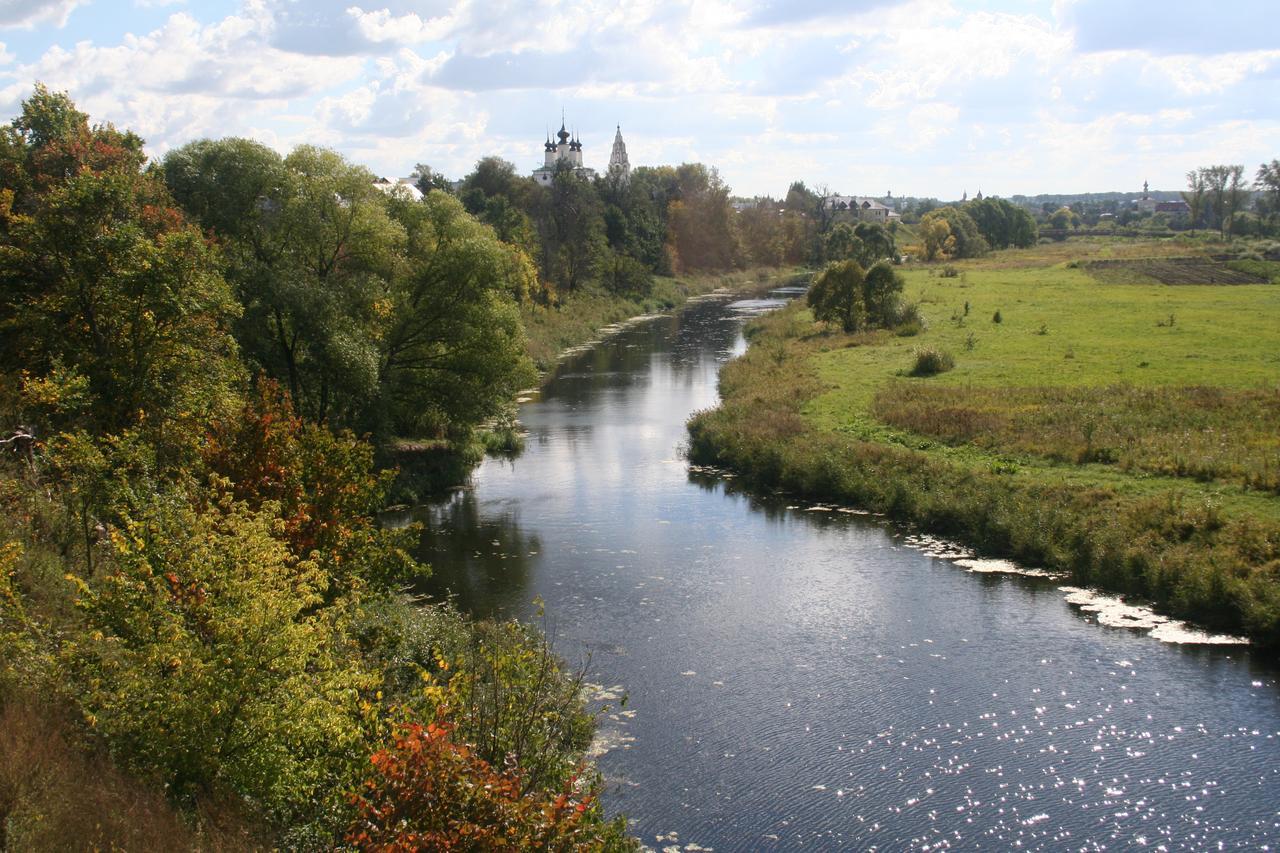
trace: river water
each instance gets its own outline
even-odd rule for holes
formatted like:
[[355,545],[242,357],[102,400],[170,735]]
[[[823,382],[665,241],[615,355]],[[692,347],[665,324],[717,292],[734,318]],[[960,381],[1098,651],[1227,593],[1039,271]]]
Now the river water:
[[1280,841],[1280,696],[1276,669],[1242,646],[1171,645],[1142,630],[1098,625],[1098,615],[1073,606],[1055,579],[972,572],[884,520],[812,505],[783,495],[752,496],[717,474],[691,470],[680,452],[689,413],[716,404],[716,376],[723,362],[744,349],[743,318],[781,304],[776,298],[710,300],[627,330],[565,362],[538,398],[519,409],[528,445],[518,459],[485,461],[470,488],[415,514],[426,523],[421,555],[434,566],[433,590],[478,615],[532,617],[541,599],[559,653],[585,663],[599,700],[609,705],[596,745],[610,808],[628,814],[633,833],[654,849],[1049,849],[1258,847]]

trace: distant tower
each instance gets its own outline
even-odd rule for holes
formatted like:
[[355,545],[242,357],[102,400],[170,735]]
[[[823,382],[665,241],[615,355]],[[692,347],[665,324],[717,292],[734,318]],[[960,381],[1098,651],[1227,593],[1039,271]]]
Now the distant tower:
[[629,181],[630,166],[625,144],[620,131],[620,125],[618,125],[613,144],[608,170],[610,176],[618,176],[623,183]]
[[1142,197],[1145,201],[1149,196],[1149,191],[1148,182],[1144,179],[1143,190],[1143,195]]
[[963,192],[962,198],[962,202],[967,201],[968,199],[967,193],[967,189]]

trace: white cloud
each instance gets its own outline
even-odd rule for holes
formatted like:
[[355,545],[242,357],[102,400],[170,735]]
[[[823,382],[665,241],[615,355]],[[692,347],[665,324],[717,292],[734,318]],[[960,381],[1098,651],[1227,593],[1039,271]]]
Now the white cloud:
[[58,27],[64,26],[70,14],[77,6],[82,4],[85,0],[0,0],[0,28],[20,27],[29,29],[37,25],[51,22]]
[[[1106,189],[1130,181],[1137,170],[1177,178],[1218,141],[1223,153],[1208,160],[1253,162],[1279,149],[1280,38],[1266,34],[1255,49],[1219,45],[1207,34],[1198,52],[1171,51],[1169,39],[1154,32],[1104,41],[1108,11],[1093,0],[1058,0],[1052,14],[1014,14],[966,9],[964,0],[855,0],[768,6],[721,0],[244,0],[234,14],[214,19],[195,3],[148,31],[109,41],[60,42],[55,28],[75,3],[9,4],[0,1],[0,20],[30,20],[44,41],[34,50],[26,33],[0,50],[0,99],[13,110],[36,79],[69,92],[90,115],[139,130],[156,153],[200,135],[254,135],[281,149],[302,141],[325,143],[387,175],[403,174],[421,160],[458,177],[487,153],[508,157],[523,171],[540,160],[543,129],[563,106],[588,143],[587,159],[606,157],[614,123],[622,122],[636,164],[705,159],[740,193],[781,193],[794,178],[855,192],[897,190],[956,197],[964,189],[1008,193],[1046,188]],[[1176,6],[1161,6],[1172,23],[1183,14]]]

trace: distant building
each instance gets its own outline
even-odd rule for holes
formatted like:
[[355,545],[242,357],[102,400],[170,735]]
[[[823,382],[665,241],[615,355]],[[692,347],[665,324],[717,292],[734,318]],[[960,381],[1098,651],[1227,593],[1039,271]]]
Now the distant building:
[[615,177],[624,183],[629,182],[630,166],[625,143],[621,135],[620,126],[618,124],[613,145],[608,170],[608,176]]
[[1156,211],[1159,203],[1149,196],[1149,185],[1147,181],[1144,181],[1143,188],[1143,196],[1137,201],[1136,206],[1140,211],[1151,213]]
[[400,178],[394,181],[384,177],[379,177],[373,181],[374,187],[389,195],[401,191],[406,192],[414,201],[423,199],[423,194],[416,185],[415,179],[410,177]]
[[1180,200],[1174,200],[1170,201],[1159,201],[1155,203],[1154,212],[1160,213],[1179,214],[1190,214],[1190,207],[1186,201]]
[[[594,170],[585,167],[583,163],[583,146],[579,139],[567,132],[562,119],[562,125],[557,134],[558,143],[555,143],[548,137],[544,145],[544,164],[532,172],[532,176],[541,186],[551,186],[557,169],[570,168],[584,178],[594,178],[596,174]],[[615,144],[615,150],[620,139],[620,129]],[[625,161],[625,145],[621,154]]]
[[900,215],[878,200],[867,197],[832,195],[823,200],[828,209],[839,212],[848,211],[854,214],[858,219],[885,223],[891,220],[900,218]]

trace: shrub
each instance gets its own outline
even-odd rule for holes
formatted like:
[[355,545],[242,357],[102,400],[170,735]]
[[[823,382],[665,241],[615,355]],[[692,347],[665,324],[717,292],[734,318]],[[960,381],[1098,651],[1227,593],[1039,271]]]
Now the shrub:
[[946,264],[939,273],[939,277],[948,278],[955,278],[959,276],[959,272],[955,266],[948,264]]
[[923,347],[915,350],[915,362],[911,372],[911,376],[930,376],[950,370],[955,366],[954,358],[949,352],[932,347]]
[[1002,316],[1001,311],[997,310],[993,313],[992,322],[997,324],[1002,323]]
[[390,746],[372,756],[373,776],[365,783],[363,795],[354,798],[359,815],[347,833],[346,842],[359,850],[411,850],[420,849],[515,850],[524,849],[585,850],[603,849],[606,842],[616,842],[617,825],[601,825],[592,787],[580,787],[572,776],[557,794],[526,793],[519,774],[495,768],[456,738],[452,724],[442,719],[427,726],[412,724],[400,729]]

